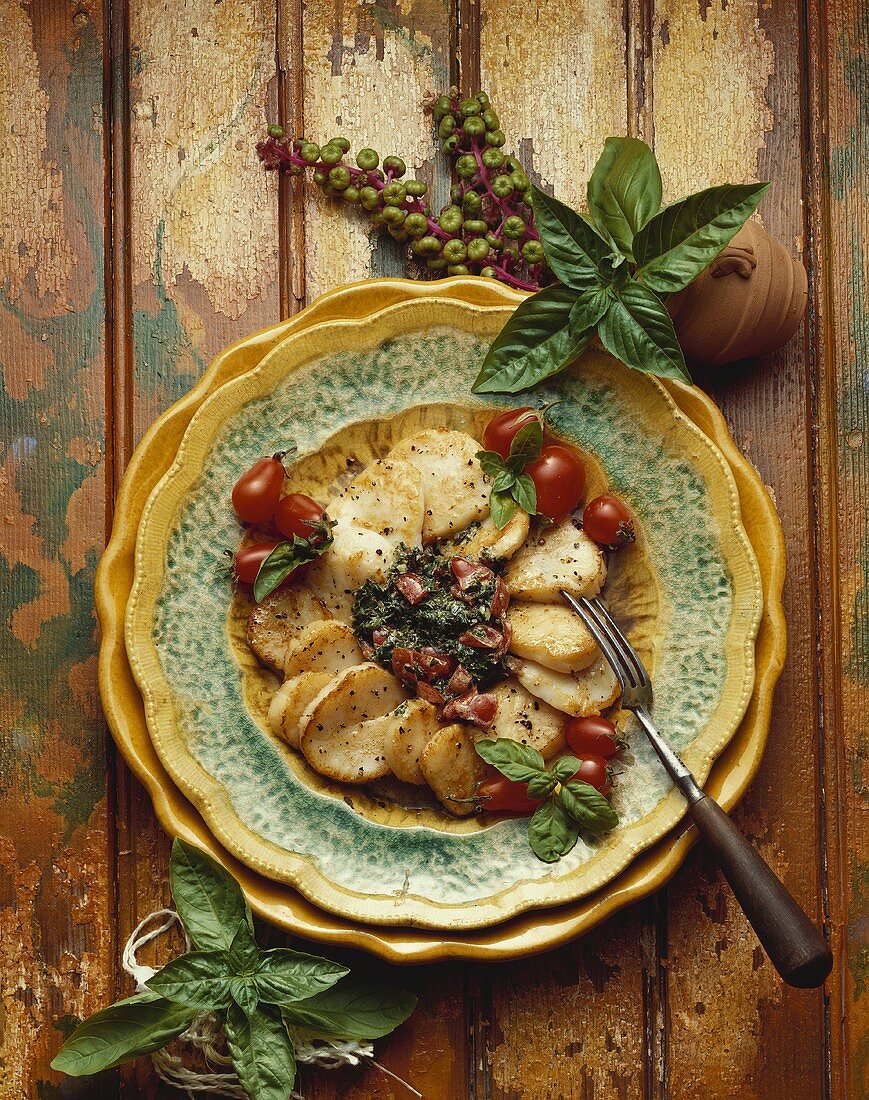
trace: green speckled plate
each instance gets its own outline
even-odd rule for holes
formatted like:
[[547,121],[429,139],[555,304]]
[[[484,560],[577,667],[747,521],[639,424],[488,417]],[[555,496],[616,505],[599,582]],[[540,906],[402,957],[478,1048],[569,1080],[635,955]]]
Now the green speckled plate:
[[[286,339],[253,370],[215,390],[193,418],[174,463],[147,502],[137,542],[136,577],[127,615],[127,649],[146,707],[149,730],[164,765],[224,845],[256,871],[294,886],[317,905],[358,921],[449,929],[484,927],[529,909],[566,903],[598,889],[677,822],[684,809],[642,737],[629,726],[629,761],[614,794],[622,825],[600,844],[582,844],[555,866],[540,864],[528,850],[524,821],[460,822],[430,809],[421,811],[326,783],[266,730],[260,705],[261,675],[236,642],[239,609],[220,573],[224,548],[236,542],[238,531],[227,500],[238,473],[289,435],[300,445],[299,485],[334,480],[347,456],[369,458],[416,425],[440,422],[477,428],[491,412],[492,400],[476,401],[468,390],[486,346],[509,314],[509,309],[430,298],[393,305],[373,317],[317,325]],[[562,401],[555,411],[556,427],[593,456],[591,492],[607,483],[631,503],[642,524],[638,547],[616,558],[605,596],[653,668],[657,716],[702,780],[736,728],[754,687],[753,647],[762,603],[758,569],[742,526],[733,478],[719,451],[677,409],[662,386],[593,352],[538,396]]]

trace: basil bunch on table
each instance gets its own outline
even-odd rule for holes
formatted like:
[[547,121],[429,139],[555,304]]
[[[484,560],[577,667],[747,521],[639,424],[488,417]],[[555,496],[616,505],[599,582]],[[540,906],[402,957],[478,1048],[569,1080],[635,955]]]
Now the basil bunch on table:
[[196,848],[177,838],[173,845],[170,872],[173,900],[187,935],[196,949],[169,962],[146,983],[148,990],[120,1002],[82,1022],[67,1039],[51,1066],[71,1076],[90,1075],[155,1051],[186,1031],[198,1013],[213,1012],[222,1020],[230,1056],[241,1085],[251,1100],[287,1100],[297,1074],[292,1032],[338,1040],[370,1040],[388,1034],[410,1016],[417,1002],[413,996],[378,983],[374,988],[349,978],[347,968],[329,960],[284,948],[262,951],[256,945],[251,912],[237,882],[215,861]]
[[561,757],[548,769],[540,752],[532,747],[508,738],[478,740],[475,747],[478,755],[511,781],[527,784],[527,798],[541,801],[529,823],[529,845],[542,862],[553,863],[575,847],[581,832],[598,838],[618,825],[618,816],[608,800],[588,783],[573,778],[581,767],[581,761],[570,756]]
[[472,389],[476,392],[517,392],[529,388],[563,369],[580,355],[596,335],[609,353],[636,370],[691,383],[684,356],[664,300],[669,293],[683,290],[710,265],[754,211],[771,184],[722,185],[706,189],[660,209],[662,194],[661,174],[652,149],[638,138],[608,138],[587,187],[589,214],[577,212],[537,188],[532,188],[535,221],[548,264],[560,282],[537,293],[521,304],[491,346]]

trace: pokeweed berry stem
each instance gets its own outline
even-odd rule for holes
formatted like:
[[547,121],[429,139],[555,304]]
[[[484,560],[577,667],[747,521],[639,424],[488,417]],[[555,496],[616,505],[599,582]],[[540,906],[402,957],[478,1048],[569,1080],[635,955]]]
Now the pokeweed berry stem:
[[[461,99],[455,86],[433,103],[432,109],[443,150],[450,158],[454,179],[450,202],[436,215],[424,198],[429,187],[418,179],[406,177],[407,166],[399,156],[382,158],[371,148],[360,149],[353,164],[348,156],[350,142],[339,136],[319,146],[307,140],[288,137],[280,126],[270,126],[267,138],[255,148],[265,169],[293,176],[308,175],[330,197],[364,209],[377,232],[385,228],[394,239],[406,244],[411,257],[433,277],[457,274],[480,274],[495,278],[516,289],[534,292],[554,281],[539,244],[528,193],[529,182],[517,159],[500,151],[506,140],[488,96],[481,92],[472,99]],[[508,241],[501,240],[506,226]]]

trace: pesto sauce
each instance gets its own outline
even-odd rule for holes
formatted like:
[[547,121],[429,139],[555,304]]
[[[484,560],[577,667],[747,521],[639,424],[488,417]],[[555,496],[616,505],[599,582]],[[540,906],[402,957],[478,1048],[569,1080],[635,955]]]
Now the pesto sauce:
[[[459,641],[460,635],[476,626],[485,625],[501,629],[501,622],[490,610],[498,578],[492,577],[465,592],[466,599],[457,598],[451,591],[456,582],[448,560],[435,546],[410,549],[402,545],[398,548],[387,579],[383,584],[369,580],[357,592],[353,610],[353,625],[357,636],[371,646],[378,662],[390,668],[394,648],[421,650],[427,647],[454,658],[468,670],[478,687],[488,686],[508,673],[503,658],[489,650],[473,647]],[[421,578],[428,592],[417,604],[411,604],[395,586],[395,579],[408,571]],[[389,632],[387,638],[377,646],[372,636],[380,627]]]

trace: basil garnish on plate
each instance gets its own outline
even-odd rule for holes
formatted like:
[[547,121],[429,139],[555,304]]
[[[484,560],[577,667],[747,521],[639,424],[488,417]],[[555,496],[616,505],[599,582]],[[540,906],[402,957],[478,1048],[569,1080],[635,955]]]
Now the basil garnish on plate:
[[498,452],[483,450],[476,454],[484,473],[493,479],[490,495],[490,512],[497,527],[502,530],[520,508],[532,516],[537,512],[536,488],[530,475],[524,472],[527,466],[539,458],[542,450],[543,432],[540,420],[535,418],[521,428],[512,440],[509,455],[506,461]]
[[546,863],[553,863],[571,851],[583,831],[597,838],[618,825],[618,816],[609,801],[590,784],[572,779],[580,767],[581,761],[569,756],[560,757],[548,770],[542,756],[535,748],[509,738],[479,740],[475,747],[479,756],[510,780],[527,784],[526,794],[529,799],[542,801],[529,822],[529,843],[536,856]]
[[258,603],[273,591],[299,567],[315,560],[325,552],[333,541],[331,529],[333,524],[324,513],[323,519],[315,525],[312,534],[307,539],[294,534],[292,541],[280,542],[262,562],[255,580],[253,591],[254,600]]
[[534,216],[547,261],[560,283],[536,293],[519,306],[491,346],[472,389],[476,392],[520,392],[555,374],[577,359],[596,335],[609,353],[636,370],[691,383],[681,347],[664,300],[667,294],[683,289],[706,269],[756,209],[770,183],[715,186],[661,208],[661,173],[652,150],[639,139],[610,137],[588,183],[589,214],[580,213],[532,186]]
[[238,884],[221,865],[193,846],[177,838],[173,843],[170,876],[175,906],[187,935],[197,949],[172,960],[147,981],[147,991],[128,998],[83,1021],[67,1039],[51,1066],[71,1076],[90,1075],[151,1053],[183,1034],[199,1012],[215,1012],[222,1021],[235,1071],[250,1100],[286,1100],[294,1084],[296,1068],[293,1037],[296,1032],[335,1040],[366,1040],[386,1035],[400,1025],[415,1009],[416,997],[381,984],[370,987],[347,977],[348,969],[330,960],[284,948],[263,951],[256,946],[251,912]]

